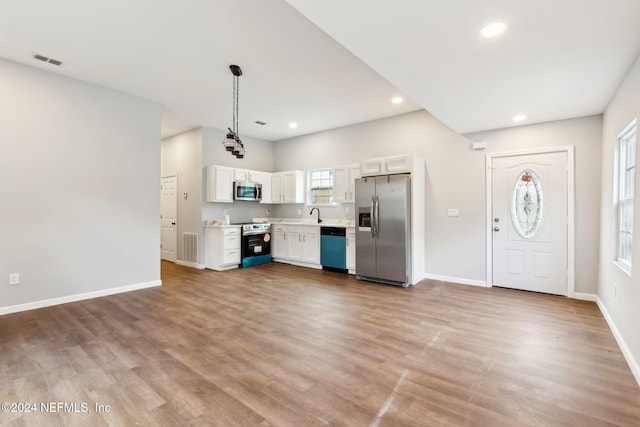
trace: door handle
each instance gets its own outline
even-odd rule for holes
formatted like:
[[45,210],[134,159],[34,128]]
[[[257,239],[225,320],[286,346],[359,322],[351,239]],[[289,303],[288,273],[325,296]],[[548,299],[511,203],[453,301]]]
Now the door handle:
[[370,212],[370,221],[371,237],[375,239],[375,219],[374,200],[375,200],[373,196],[371,197]]
[[379,200],[377,195],[376,197],[376,201],[375,205],[376,211],[376,239],[381,236],[380,235],[380,198]]
[[172,222],[171,225],[175,226],[176,224],[176,222]]
[[494,232],[497,232],[501,229],[497,226],[495,226],[493,229]]

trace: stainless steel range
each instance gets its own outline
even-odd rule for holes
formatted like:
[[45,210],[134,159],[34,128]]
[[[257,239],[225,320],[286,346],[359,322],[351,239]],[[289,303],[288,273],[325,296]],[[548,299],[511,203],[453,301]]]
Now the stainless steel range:
[[271,224],[267,223],[253,223],[242,225],[242,268],[271,262]]

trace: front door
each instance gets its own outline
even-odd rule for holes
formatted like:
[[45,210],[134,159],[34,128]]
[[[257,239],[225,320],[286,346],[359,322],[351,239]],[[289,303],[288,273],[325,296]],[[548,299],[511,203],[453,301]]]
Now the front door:
[[173,262],[176,262],[177,256],[177,229],[176,225],[177,219],[177,176],[170,176],[162,177],[161,182],[161,259]]
[[492,158],[492,233],[493,285],[503,287],[561,295],[567,295],[567,151]]

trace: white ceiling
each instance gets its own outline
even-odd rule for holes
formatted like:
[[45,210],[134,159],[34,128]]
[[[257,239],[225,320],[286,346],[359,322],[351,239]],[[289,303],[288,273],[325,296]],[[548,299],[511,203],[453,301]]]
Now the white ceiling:
[[[626,72],[640,51],[640,0],[407,0],[381,1],[359,0],[287,0],[325,31],[419,104],[459,133],[513,126],[512,116],[523,114],[527,116],[525,123],[535,123],[602,113]],[[488,40],[480,36],[481,27],[496,21],[504,22],[508,27],[501,36]]]
[[[244,73],[240,80],[240,135],[277,140],[425,108],[460,133],[511,126],[511,117],[517,113],[527,114],[529,123],[601,113],[624,74],[640,50],[640,33],[636,24],[640,11],[639,0],[378,0],[182,0],[111,0],[103,3],[84,0],[25,0],[0,2],[0,57],[156,101],[165,106],[161,130],[164,137],[201,125],[221,129],[231,126],[232,78],[228,65],[239,64]],[[481,26],[498,18],[508,25],[506,33],[494,40],[480,39]],[[60,68],[32,59],[33,52],[65,61]],[[403,93],[406,101],[397,106],[389,99]],[[288,128],[290,120],[299,123],[297,130]],[[256,120],[267,122],[266,127],[255,124]]]

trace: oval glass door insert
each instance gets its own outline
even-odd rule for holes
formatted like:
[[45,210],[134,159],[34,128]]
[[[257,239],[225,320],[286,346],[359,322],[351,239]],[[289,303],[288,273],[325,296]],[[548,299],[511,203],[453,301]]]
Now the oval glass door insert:
[[543,194],[539,179],[535,172],[529,169],[525,169],[517,178],[513,190],[511,211],[512,221],[516,230],[521,237],[526,238],[531,238],[539,229],[542,221],[543,207]]

